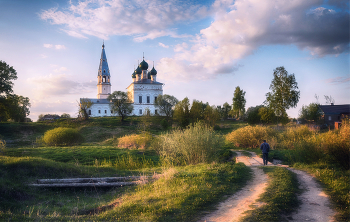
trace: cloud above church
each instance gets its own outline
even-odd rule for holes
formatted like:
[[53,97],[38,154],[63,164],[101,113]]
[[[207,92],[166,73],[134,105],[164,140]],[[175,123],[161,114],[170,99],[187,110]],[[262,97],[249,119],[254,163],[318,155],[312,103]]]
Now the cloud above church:
[[[259,47],[267,45],[296,45],[299,49],[308,51],[312,56],[319,57],[330,55],[336,56],[340,54],[349,52],[349,12],[340,9],[336,10],[319,7],[324,2],[320,0],[312,0],[308,1],[298,0],[291,1],[279,0],[275,1],[241,0],[235,0],[228,8],[229,10],[225,12],[219,10],[215,17],[215,21],[211,23],[209,27],[202,29],[195,39],[179,44],[174,47],[175,54],[173,58],[163,58],[158,65],[160,72],[165,72],[170,76],[176,73],[183,81],[184,78],[210,78],[216,75],[234,73],[239,68],[238,61],[243,58],[254,53]],[[168,67],[174,67],[174,69],[168,69]],[[197,67],[195,69],[187,67]],[[180,74],[177,70],[181,70]]]
[[182,1],[146,0],[142,1],[134,0],[127,1],[113,0],[108,1],[106,0],[88,0],[75,3],[69,2],[69,7],[65,9],[52,8],[47,10],[44,10],[39,14],[41,19],[50,21],[53,25],[64,25],[61,30],[74,37],[81,38],[87,38],[87,36],[95,36],[103,39],[107,39],[112,35],[133,35],[136,41],[143,41],[147,39],[152,39],[164,36],[169,36],[177,38],[185,37],[188,35],[178,35],[171,27],[175,24],[181,22],[199,19],[207,16],[208,12],[207,7],[199,4],[192,4],[191,1]]
[[[184,80],[191,79],[211,79],[218,75],[233,74],[240,68],[239,60],[253,53],[262,46],[271,45],[295,45],[301,50],[309,52],[313,57],[336,56],[343,53],[349,53],[349,13],[347,9],[349,2],[341,0],[329,0],[326,6],[323,0],[269,0],[265,1],[255,0],[218,0],[206,5],[200,5],[202,2],[182,1],[146,0],[142,1],[134,0],[128,1],[112,0],[108,1],[102,0],[88,0],[75,3],[69,2],[69,7],[65,9],[52,8],[41,12],[40,17],[54,25],[60,25],[62,30],[69,35],[79,38],[86,38],[91,35],[106,39],[110,36],[117,35],[123,35],[132,36],[136,42],[155,39],[162,37],[179,38],[175,46],[168,45],[174,49],[174,55],[160,59],[157,65],[160,73],[164,73],[166,77]],[[196,33],[187,32],[179,34],[176,25],[180,23],[186,23],[197,22],[206,17],[212,17],[212,22]],[[166,45],[159,44],[160,48]]]

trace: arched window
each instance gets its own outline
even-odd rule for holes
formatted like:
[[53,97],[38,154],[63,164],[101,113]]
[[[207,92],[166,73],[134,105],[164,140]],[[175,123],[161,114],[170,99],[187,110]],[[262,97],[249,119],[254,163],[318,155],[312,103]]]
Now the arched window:
[[91,115],[91,110],[89,110],[88,115]]
[[140,109],[139,112],[140,115],[142,115],[142,109]]

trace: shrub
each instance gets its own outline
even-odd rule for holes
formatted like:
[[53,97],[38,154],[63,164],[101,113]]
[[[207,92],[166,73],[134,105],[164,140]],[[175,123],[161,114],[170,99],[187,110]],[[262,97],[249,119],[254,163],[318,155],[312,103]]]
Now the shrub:
[[135,134],[129,135],[124,136],[118,139],[118,147],[124,148],[143,149],[145,148],[147,144],[151,141],[152,137],[152,135],[148,133],[144,133],[140,135]]
[[280,141],[279,146],[286,149],[294,149],[295,147],[296,146],[302,143],[311,139],[313,135],[315,135],[314,131],[309,129],[309,127],[305,125],[302,126],[294,127],[287,128],[280,136],[279,141]]
[[190,126],[184,130],[174,130],[173,132],[164,134],[159,136],[155,145],[154,144],[155,148],[162,157],[165,164],[176,165],[184,165],[203,163],[209,163],[218,160],[218,151],[222,146],[224,141],[222,137],[218,134],[210,127],[209,127],[204,123],[198,122],[193,125],[195,126]]
[[259,147],[262,142],[263,139],[274,141],[275,141],[275,139],[276,131],[271,128],[262,126],[246,126],[246,127],[238,129],[232,132],[226,136],[226,140],[232,143],[237,147],[247,147],[252,148]]
[[81,144],[84,140],[82,135],[78,132],[78,130],[70,128],[59,127],[48,131],[44,133],[43,139],[44,143],[51,146],[57,146],[66,145],[71,146],[69,145]]
[[350,126],[348,122],[347,121],[343,121],[341,128],[339,130],[331,131],[327,132],[322,135],[321,136],[322,145],[321,146],[324,151],[325,155],[326,154],[346,169],[350,169],[349,161],[350,157],[349,152],[350,154]]

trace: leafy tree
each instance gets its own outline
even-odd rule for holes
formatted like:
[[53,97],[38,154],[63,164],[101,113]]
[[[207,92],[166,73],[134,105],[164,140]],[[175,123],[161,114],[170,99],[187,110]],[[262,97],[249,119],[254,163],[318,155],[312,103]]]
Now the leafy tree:
[[259,124],[261,121],[261,117],[259,113],[259,109],[264,106],[261,105],[260,106],[252,107],[250,107],[248,108],[246,114],[245,112],[246,119],[249,124]]
[[121,121],[123,122],[125,118],[126,117],[132,113],[133,109],[132,101],[129,98],[128,93],[120,91],[116,91],[109,95],[107,99],[111,101],[110,108],[111,106],[111,110],[116,113],[121,117]]
[[244,114],[245,110],[245,106],[246,102],[245,95],[246,91],[245,93],[239,86],[237,86],[234,93],[232,109],[232,115],[233,115],[237,118],[238,118]]
[[6,94],[7,95],[12,93],[13,91],[12,86],[13,88],[13,83],[12,81],[17,79],[17,73],[15,69],[11,66],[11,67],[5,62],[0,60],[0,97],[2,94]]
[[67,119],[71,118],[70,114],[64,113],[61,115],[61,118],[67,118]]
[[220,115],[215,106],[211,106],[207,105],[205,109],[203,115],[204,115],[204,119],[207,124],[213,127],[220,118]]
[[190,121],[190,116],[189,107],[190,105],[189,100],[187,97],[180,101],[175,105],[174,112],[174,119],[179,123],[181,127],[185,127],[189,125]]
[[15,69],[11,65],[11,67],[5,62],[0,60],[0,121],[5,121],[11,119],[17,122],[22,122],[26,121],[26,116],[30,114],[29,108],[31,105],[28,97],[20,96],[13,94],[13,83],[12,81],[17,79],[17,73]]
[[29,108],[31,105],[28,97],[19,96],[14,94],[12,96],[11,94],[7,96],[5,104],[6,104],[8,108],[7,110],[9,119],[11,119],[15,121],[16,122],[25,122],[26,118],[30,113]]
[[223,105],[222,109],[221,116],[223,119],[227,119],[229,115],[230,109],[231,111],[231,107],[226,101]]
[[175,97],[170,95],[165,94],[163,95],[159,95],[157,98],[155,102],[155,106],[159,109],[159,113],[164,115],[168,118],[170,118],[172,117],[174,112],[173,108],[178,102],[178,101]]
[[288,116],[286,110],[293,107],[296,107],[300,97],[300,91],[298,91],[298,85],[295,78],[295,74],[288,74],[288,73],[283,66],[274,69],[273,78],[269,88],[272,91],[266,94],[266,102],[268,105],[268,107],[272,109],[277,117],[282,121],[288,121]]
[[275,114],[273,110],[268,108],[269,107],[262,106],[261,108],[260,106],[258,113],[260,117],[260,122],[263,123],[267,124],[270,123],[274,122],[274,121],[276,118]]
[[204,111],[207,106],[207,104],[203,104],[203,102],[193,99],[192,104],[190,110],[190,117],[193,123],[198,121],[199,120],[203,120],[204,118]]
[[88,112],[87,112],[89,108],[93,105],[93,103],[90,99],[86,98],[82,98],[80,99],[79,110],[79,114],[84,120],[88,120],[89,116]]
[[303,119],[307,121],[312,121],[316,122],[320,119],[321,115],[321,113],[319,111],[319,104],[317,103],[311,103],[307,106],[304,106],[304,104],[299,112],[299,118]]

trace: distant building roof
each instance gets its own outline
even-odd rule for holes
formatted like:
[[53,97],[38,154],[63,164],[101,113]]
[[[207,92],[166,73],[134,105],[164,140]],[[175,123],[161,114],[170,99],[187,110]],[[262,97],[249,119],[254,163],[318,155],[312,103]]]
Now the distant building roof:
[[322,111],[324,114],[329,115],[337,115],[346,114],[350,114],[350,104],[346,104],[342,105],[320,105],[319,107]]
[[141,80],[133,82],[135,84],[155,84],[162,85],[164,84],[156,81],[154,81],[150,79],[141,79]]

